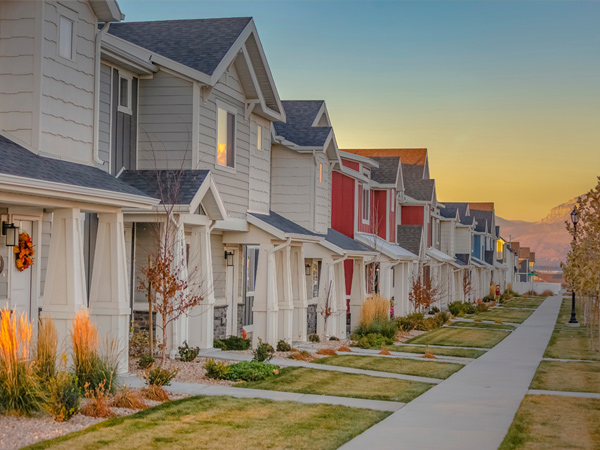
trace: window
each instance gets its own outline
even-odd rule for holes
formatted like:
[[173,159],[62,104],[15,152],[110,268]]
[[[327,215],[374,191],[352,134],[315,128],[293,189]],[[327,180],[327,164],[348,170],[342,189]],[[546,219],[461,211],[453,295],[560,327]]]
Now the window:
[[395,190],[391,190],[390,192],[391,200],[391,212],[393,212],[395,211],[395,207],[396,199]]
[[370,189],[368,184],[363,184],[362,201],[362,216],[363,222],[364,222],[368,223],[370,214]]
[[262,150],[262,128],[259,124],[257,127],[257,145],[256,143],[257,150]]
[[257,266],[259,254],[259,246],[247,246],[246,251],[246,295],[254,295],[256,279],[257,271]]
[[59,41],[58,46],[59,56],[70,60],[74,59],[73,39],[74,29],[74,21],[65,17],[61,15],[59,18]]
[[132,111],[131,107],[132,99],[131,84],[132,78],[126,76],[120,75],[119,80],[119,111],[131,115]]
[[320,163],[319,168],[319,183],[322,183],[323,181],[323,165],[324,164]]
[[222,166],[233,168],[235,167],[235,114],[229,111],[219,107],[217,110],[217,163]]

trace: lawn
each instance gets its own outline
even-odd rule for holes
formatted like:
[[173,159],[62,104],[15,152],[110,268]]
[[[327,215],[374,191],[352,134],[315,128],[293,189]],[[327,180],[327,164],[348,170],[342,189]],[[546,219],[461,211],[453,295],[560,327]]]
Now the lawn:
[[470,315],[469,318],[487,320],[500,320],[503,322],[522,323],[534,312],[533,310],[500,308],[492,309],[487,311]]
[[464,367],[464,365],[460,364],[423,360],[407,359],[371,356],[339,355],[324,358],[313,361],[314,363],[370,370],[435,378],[446,379],[451,375]]
[[[464,357],[465,358],[477,358],[487,352],[484,350],[453,348],[444,348],[432,347],[427,349],[430,353],[439,356]],[[389,351],[425,354],[426,348],[422,346],[400,345],[391,345],[387,347]],[[378,350],[381,348],[374,348]]]
[[536,389],[560,391],[600,393],[600,362],[586,362],[570,361],[566,362],[554,361],[541,361],[533,380],[531,384],[531,389]]
[[456,321],[448,326],[455,327],[481,328],[488,329],[514,330],[516,327],[512,325],[504,324],[494,324],[478,322]]
[[540,306],[546,299],[532,298],[527,298],[517,297],[503,303],[501,306],[509,307],[522,308],[536,308]]
[[408,402],[419,396],[434,385],[431,384],[388,378],[321,370],[317,369],[288,367],[281,370],[279,375],[263,381],[242,383],[236,384],[236,387],[322,395],[327,395],[389,401]]
[[386,417],[390,413],[341,406],[318,404],[305,404],[293,402],[278,402],[260,399],[241,399],[229,397],[210,397],[200,396],[163,404],[128,417],[111,419],[78,432],[32,445],[27,449],[99,449],[181,449],[185,448],[204,449],[241,449],[288,448],[335,449]]
[[[600,352],[596,350],[594,351],[590,349],[590,338],[587,336],[588,330],[582,323],[580,327],[569,327],[565,325],[569,320],[571,309],[571,299],[563,299],[560,311],[554,331],[544,356],[550,358],[575,359],[593,360],[600,361]],[[583,312],[578,305],[577,310],[578,321],[583,318]]]
[[447,327],[442,327],[411,339],[406,343],[464,347],[492,348],[510,334],[510,331],[500,330],[474,329]]
[[597,450],[600,446],[600,399],[594,399],[558,396],[534,395],[527,395],[522,402],[513,422],[499,450],[508,450],[519,449],[532,450],[536,449],[555,450],[571,448]]

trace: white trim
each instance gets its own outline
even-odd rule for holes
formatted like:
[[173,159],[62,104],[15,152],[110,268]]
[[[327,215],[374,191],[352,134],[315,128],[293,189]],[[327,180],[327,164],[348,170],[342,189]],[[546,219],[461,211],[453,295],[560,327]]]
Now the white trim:
[[[362,187],[362,191],[361,206],[362,206],[360,214],[361,214],[361,218],[363,226],[364,225],[369,225],[370,223],[370,219],[371,213],[370,215],[371,197],[371,190],[369,184],[370,183],[363,183]],[[366,220],[364,216],[365,206],[365,191],[369,192],[368,193],[368,197],[367,217]],[[366,190],[365,188],[366,185]]]
[[[57,6],[58,17],[56,25],[57,35],[56,33],[57,52],[56,54],[60,61],[69,63],[70,68],[76,61],[77,46],[76,45],[77,29],[78,15],[77,13],[59,4]],[[61,19],[64,19],[72,23],[71,32],[71,58],[61,55],[60,51],[61,47]]]
[[[133,85],[132,81],[134,76],[129,72],[124,69],[118,69],[118,81],[117,85],[118,91],[117,101],[118,111],[132,116],[132,89]],[[127,80],[127,106],[121,105],[121,80]]]
[[379,163],[376,161],[364,156],[351,153],[347,152],[343,150],[339,150],[340,157],[343,159],[347,159],[354,162],[358,162],[369,166],[373,168],[379,168]]

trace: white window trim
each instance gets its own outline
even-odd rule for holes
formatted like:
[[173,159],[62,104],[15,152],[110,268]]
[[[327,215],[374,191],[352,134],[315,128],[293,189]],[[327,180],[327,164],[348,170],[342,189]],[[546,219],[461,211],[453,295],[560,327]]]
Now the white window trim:
[[[232,105],[218,99],[216,100],[215,119],[216,126],[215,133],[215,143],[214,147],[215,157],[215,169],[227,172],[233,173],[237,173],[237,127],[238,129],[237,122],[238,111],[236,107]],[[234,154],[233,163],[233,167],[232,167],[218,163],[217,159],[218,135],[218,109],[222,109],[234,115],[234,137],[233,148]]]
[[[56,35],[56,54],[60,61],[67,63],[70,67],[77,67],[75,66],[77,51],[77,37],[78,13],[59,4],[58,3],[57,8],[58,13],[56,27],[57,32]],[[60,18],[61,16],[73,22],[71,47],[72,58],[67,58],[61,55],[60,54]]]
[[[363,188],[362,197],[362,209],[361,213],[362,223],[366,225],[370,223],[370,188],[369,184],[363,183],[362,190]],[[366,219],[364,218],[365,198],[365,189],[368,193],[368,202],[367,213],[367,217]]]
[[[133,78],[132,74],[122,70],[123,69],[118,69],[119,74],[118,87],[117,85],[118,91],[118,111],[132,116],[132,92],[133,84],[132,82]],[[121,96],[121,79],[126,79],[128,82],[128,107],[125,107],[120,104]]]

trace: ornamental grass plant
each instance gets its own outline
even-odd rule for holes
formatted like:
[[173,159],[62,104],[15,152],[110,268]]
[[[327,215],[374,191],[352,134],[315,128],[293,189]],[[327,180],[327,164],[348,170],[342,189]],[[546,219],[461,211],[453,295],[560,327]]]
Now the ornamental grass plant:
[[30,359],[30,345],[32,334],[32,326],[25,313],[17,314],[16,310],[12,311],[7,308],[0,310],[0,411],[13,415],[30,416],[42,410],[45,402],[45,395],[41,389],[39,379],[34,369],[34,364]]
[[360,316],[359,326],[369,329],[375,322],[385,322],[389,321],[390,309],[390,300],[376,294],[364,301],[361,311]]
[[58,335],[54,321],[49,317],[39,319],[38,330],[38,334],[36,346],[35,365],[36,372],[42,380],[49,380],[56,377],[57,373],[57,369],[56,365],[57,359]]

